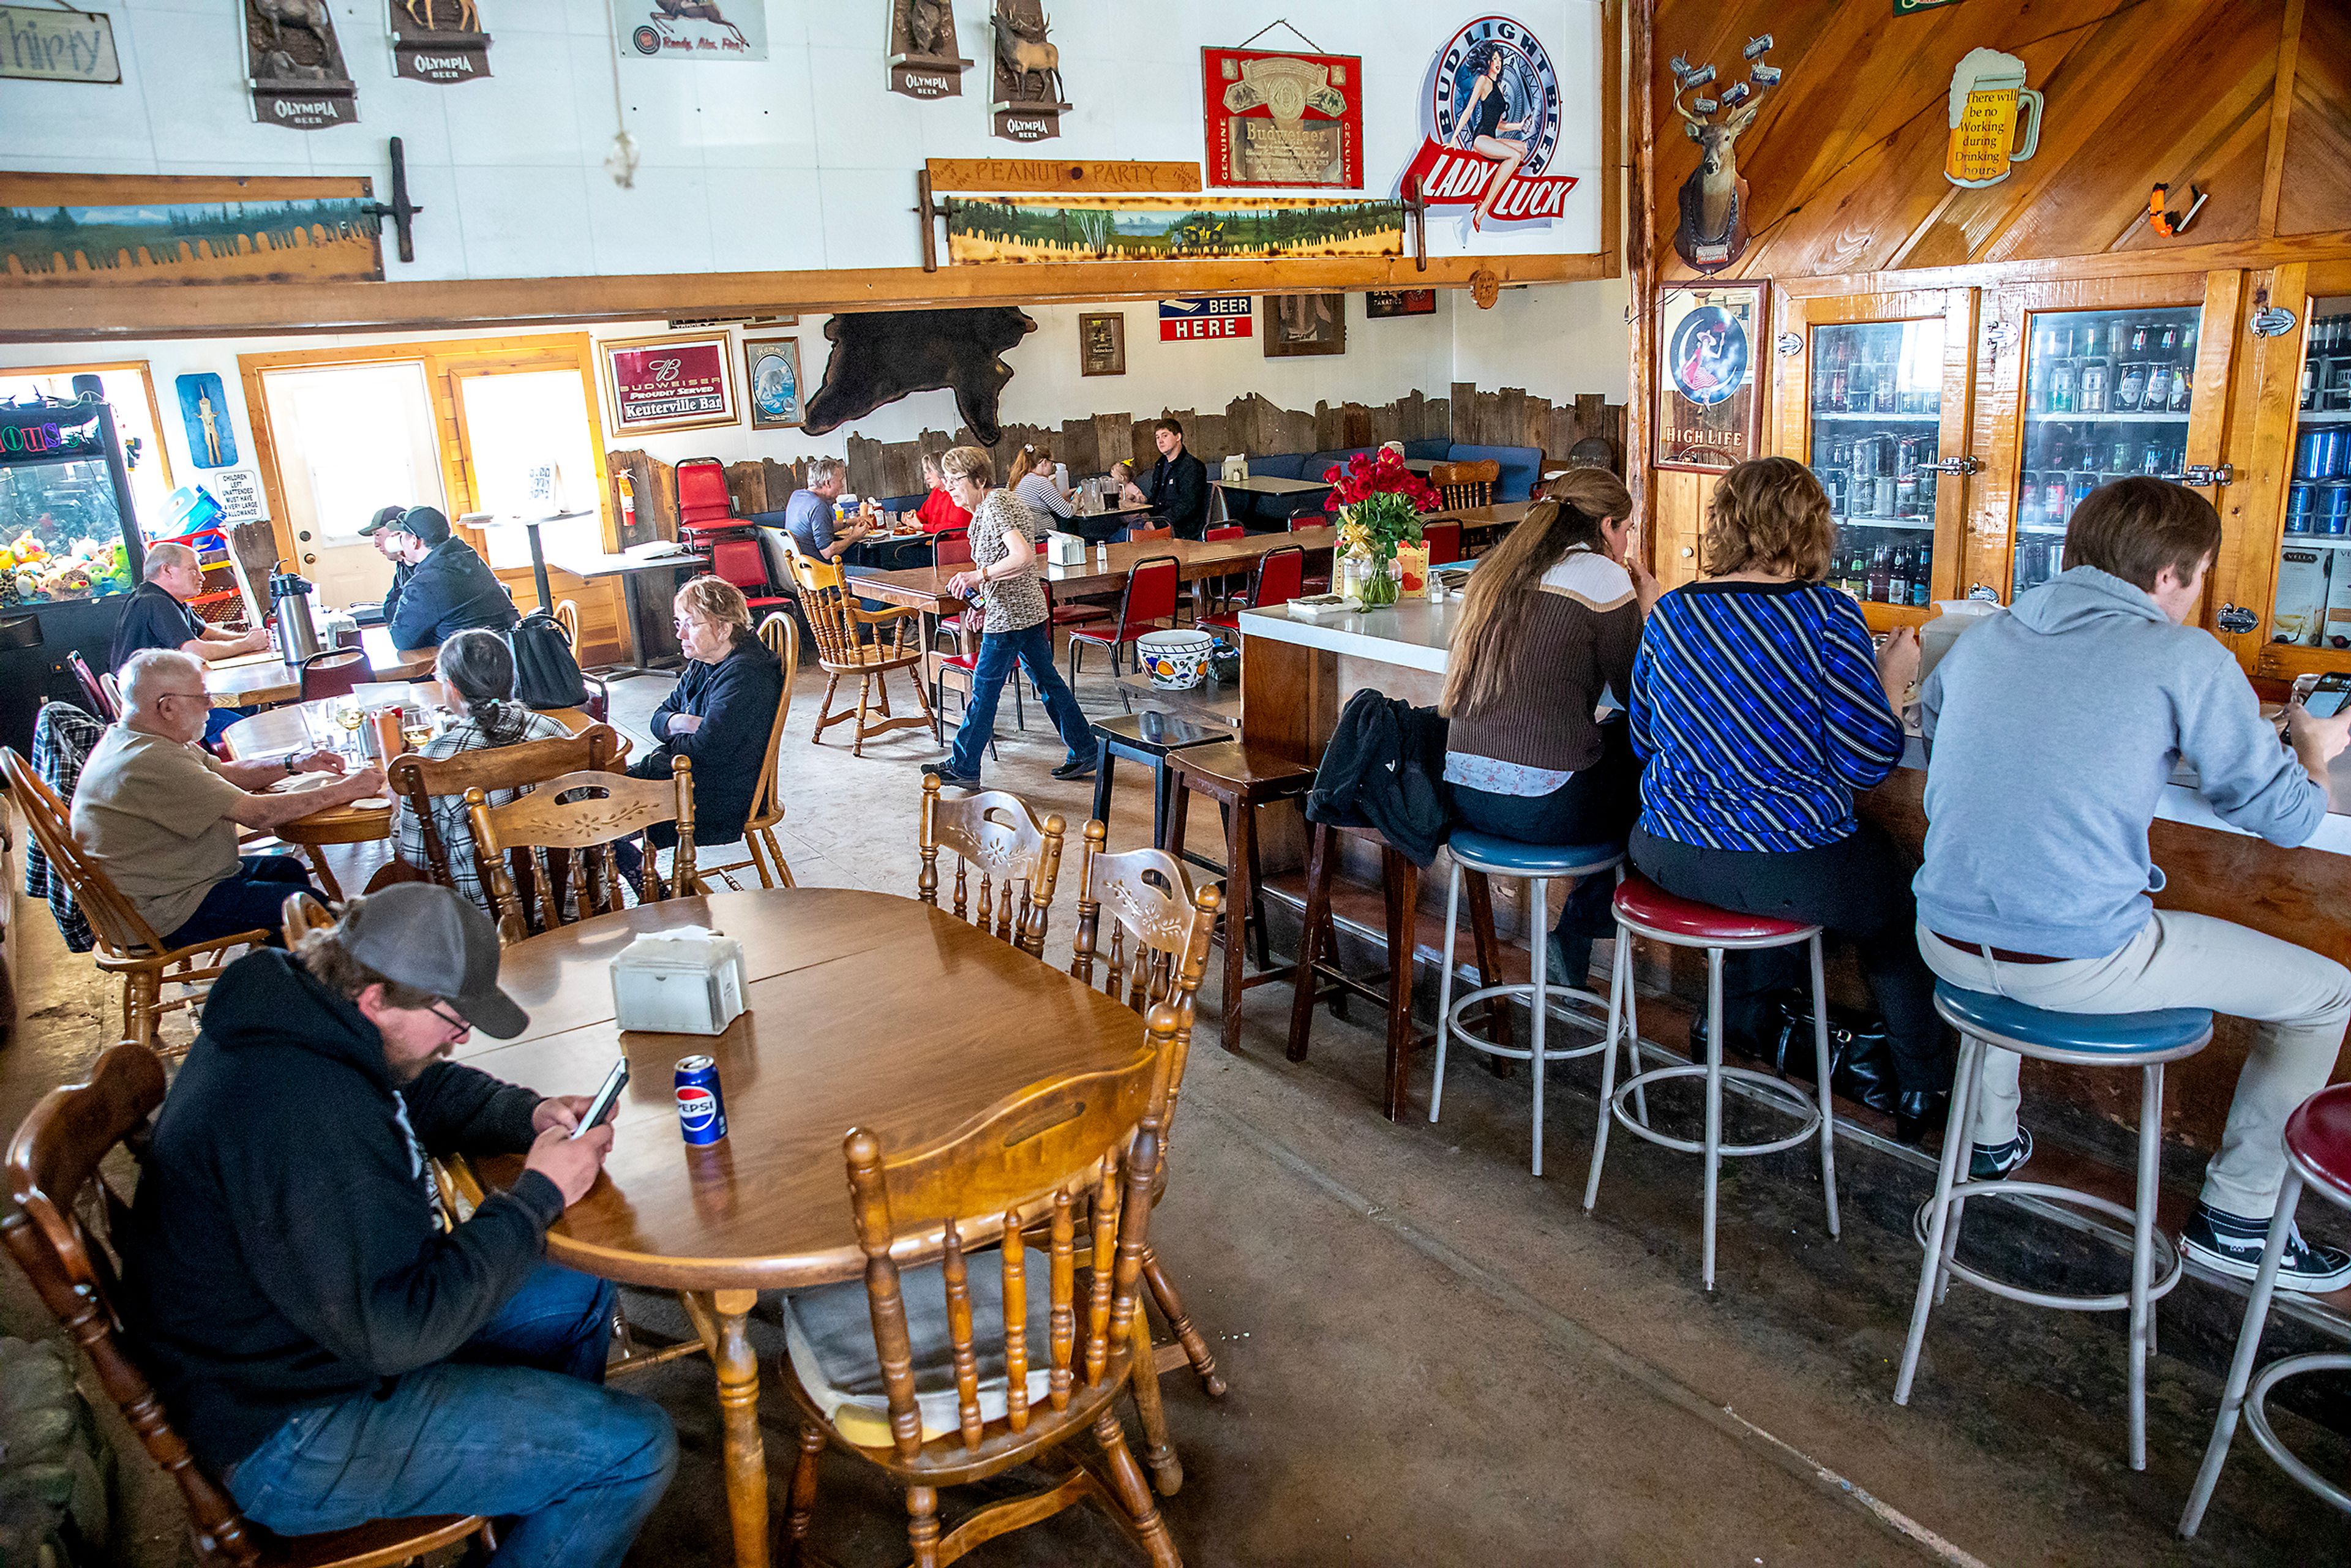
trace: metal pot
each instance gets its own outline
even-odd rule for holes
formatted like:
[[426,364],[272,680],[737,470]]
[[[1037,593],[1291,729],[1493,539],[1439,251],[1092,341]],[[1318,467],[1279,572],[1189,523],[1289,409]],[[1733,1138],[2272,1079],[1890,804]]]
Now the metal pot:
[[272,574],[269,582],[277,647],[285,663],[298,666],[321,649],[308,596],[314,585],[293,571]]

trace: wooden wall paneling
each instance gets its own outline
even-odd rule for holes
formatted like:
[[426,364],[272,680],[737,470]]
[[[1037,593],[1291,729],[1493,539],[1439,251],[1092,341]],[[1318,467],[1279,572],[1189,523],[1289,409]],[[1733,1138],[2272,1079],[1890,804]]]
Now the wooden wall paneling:
[[[607,500],[618,523],[619,543],[623,548],[654,539],[677,539],[678,515],[674,468],[641,449],[606,450]],[[631,476],[635,509],[634,525],[627,525],[618,495],[618,476],[623,471]]]
[[[2189,411],[2187,464],[2217,466],[2226,459],[2233,396],[2240,394],[2232,371],[2238,350],[2238,324],[2241,319],[2242,274],[2232,270],[2205,275],[2199,329],[2195,390]],[[2220,514],[2224,528],[2223,542],[2216,562],[2233,559],[2229,531],[2231,486],[2201,486],[2199,490]],[[2217,574],[2209,578],[2198,621],[2209,631],[2217,631],[2215,617],[2222,602]]]
[[[1945,333],[1938,447],[1942,458],[1980,455],[1974,448],[1975,356],[1980,339],[1979,290],[1955,287],[1943,293]],[[1938,475],[1933,570],[1930,578],[1930,598],[1938,601],[1965,597],[1964,547],[1978,476]]]
[[[2299,330],[2271,339],[2250,338],[2243,374],[2251,422],[2235,483],[2229,487],[2224,523],[2240,530],[2235,602],[2255,610],[2261,620],[2256,631],[2242,638],[2226,639],[2243,659],[2250,651],[2254,673],[2284,679],[2298,672],[2288,653],[2269,643],[2285,493],[2291,470],[2299,383],[2304,357],[2304,333]],[[2308,268],[2290,263],[2255,279],[2269,305],[2291,310],[2302,322],[2308,319]]]
[[2334,0],[2304,5],[2294,60],[2292,103],[2281,166],[2276,230],[2283,236],[2342,227],[2351,209],[2351,9]]
[[2277,233],[2284,161],[2295,94],[2300,37],[2304,8],[2304,0],[2284,0],[2272,99],[2258,220],[2258,233],[2265,238]]
[[1683,471],[1649,470],[1656,503],[1655,574],[1667,589],[1696,580],[1699,567],[1699,550],[1703,536],[1706,507],[1717,482],[1716,476]]
[[1628,417],[1621,460],[1632,502],[1632,521],[1646,543],[1652,572],[1667,581],[1667,560],[1655,523],[1657,517],[1649,448],[1653,444],[1653,408],[1656,326],[1654,306],[1656,274],[1656,247],[1659,183],[1656,168],[1656,89],[1658,69],[1656,58],[1656,0],[1633,0],[1629,22],[1632,88],[1630,176],[1632,181],[1631,232],[1625,247],[1632,322],[1628,346]]

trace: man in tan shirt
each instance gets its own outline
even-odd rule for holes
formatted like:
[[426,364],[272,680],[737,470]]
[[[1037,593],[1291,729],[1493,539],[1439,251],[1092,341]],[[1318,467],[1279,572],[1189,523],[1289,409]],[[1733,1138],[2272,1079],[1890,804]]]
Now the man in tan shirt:
[[260,793],[296,772],[343,773],[344,759],[330,750],[252,762],[223,762],[198,747],[212,706],[199,661],[179,651],[152,649],[132,655],[120,671],[125,716],[106,731],[86,762],[72,804],[71,824],[77,839],[102,866],[141,918],[173,947],[249,930],[278,930],[284,897],[311,888],[304,863],[292,856],[238,856],[239,829],[270,830],[310,813],[379,792],[384,784],[380,770],[366,768],[310,791]]

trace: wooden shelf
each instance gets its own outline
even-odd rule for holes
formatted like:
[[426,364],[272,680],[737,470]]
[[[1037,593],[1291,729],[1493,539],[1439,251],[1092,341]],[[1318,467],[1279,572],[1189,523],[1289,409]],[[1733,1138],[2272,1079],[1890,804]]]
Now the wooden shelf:
[[1874,422],[1935,425],[1940,423],[1940,412],[1913,413],[1860,413],[1829,410],[1814,409],[1810,411],[1810,418],[1815,422]]
[[2191,417],[2189,411],[2152,413],[2138,411],[2096,413],[2054,412],[2028,413],[2024,418],[2027,424],[2062,423],[2172,424],[2186,427]]

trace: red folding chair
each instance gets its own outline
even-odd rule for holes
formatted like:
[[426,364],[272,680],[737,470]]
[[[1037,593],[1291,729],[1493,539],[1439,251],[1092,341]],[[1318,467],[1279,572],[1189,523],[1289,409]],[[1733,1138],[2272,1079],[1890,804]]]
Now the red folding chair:
[[[1289,520],[1288,531],[1294,533],[1310,528],[1317,528],[1332,525],[1334,518],[1324,513],[1307,513],[1294,516]],[[1303,592],[1310,594],[1328,593],[1332,587],[1332,577],[1326,574],[1319,574],[1304,579]]]
[[[1195,584],[1196,597],[1203,595],[1219,611],[1228,610],[1234,584],[1246,580],[1247,573],[1237,573],[1200,580]],[[1246,528],[1238,523],[1207,528],[1203,534],[1203,543],[1221,542],[1242,538],[1246,536]],[[1199,612],[1196,603],[1196,623],[1206,621],[1206,614]]]
[[371,680],[373,672],[363,649],[336,649],[323,651],[303,661],[300,673],[300,699],[305,702],[347,695],[360,684]]
[[66,658],[70,670],[81,686],[93,714],[102,720],[110,723],[117,721],[121,717],[118,707],[109,697],[105,689],[78,651],[69,651]]
[[[935,566],[938,569],[971,564],[974,560],[967,527],[941,530],[935,537]],[[933,641],[935,647],[941,635],[948,636],[956,649],[961,647],[962,614],[938,617],[934,627]]]
[[790,605],[791,598],[776,592],[769,581],[762,545],[754,538],[714,539],[708,546],[712,553],[711,572],[741,591],[758,621],[760,612]]
[[1113,677],[1121,673],[1120,649],[1143,633],[1174,625],[1180,589],[1180,565],[1176,557],[1152,557],[1135,563],[1130,570],[1114,625],[1100,632],[1074,631],[1070,633],[1070,679],[1073,687],[1080,673],[1081,646],[1091,644],[1109,650]]
[[715,538],[727,538],[752,526],[748,520],[735,515],[732,498],[726,487],[724,464],[713,456],[681,461],[675,470],[681,538],[698,548],[707,547]]
[[[1268,551],[1259,560],[1252,575],[1246,608],[1270,609],[1300,597],[1303,588],[1304,549],[1294,546],[1285,546]],[[1202,616],[1200,625],[1238,631],[1238,610]]]
[[1465,559],[1461,552],[1462,527],[1457,520],[1424,525],[1423,540],[1428,550],[1427,563],[1432,567],[1460,561]]

